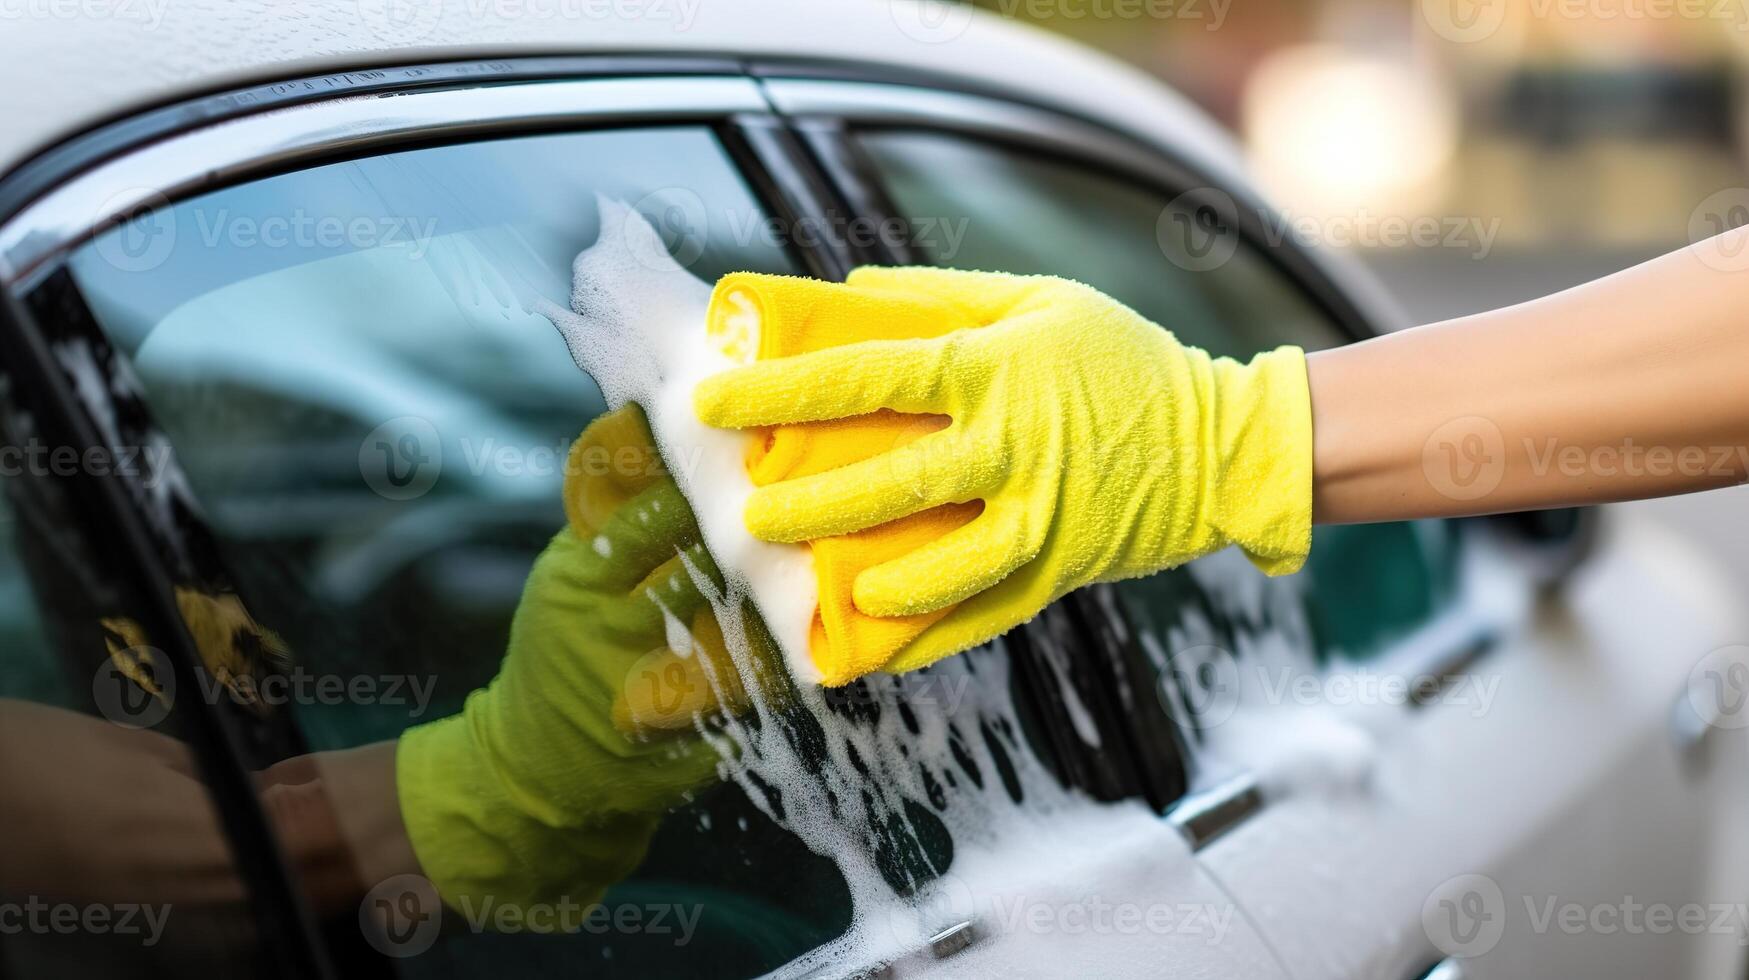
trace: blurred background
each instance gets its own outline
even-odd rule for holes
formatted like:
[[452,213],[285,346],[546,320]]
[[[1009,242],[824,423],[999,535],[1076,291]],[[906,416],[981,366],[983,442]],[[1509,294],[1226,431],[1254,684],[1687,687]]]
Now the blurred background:
[[[1749,98],[1749,0],[1052,0],[976,0],[977,5],[1094,45],[1164,79],[1237,134],[1265,191],[1321,247],[1349,251],[1378,274],[1413,323],[1435,321],[1535,298],[1609,273],[1749,221]],[[1740,573],[1749,572],[1749,487],[1634,505],[1705,541]]]
[[1372,241],[1323,243],[1356,251],[1383,276],[1417,320],[1442,318],[1528,298],[1617,269],[1749,218],[1742,79],[1749,67],[1749,0],[1134,0],[1135,16],[1099,12],[1129,10],[1125,0],[977,0],[983,6],[1095,45],[1162,78],[1238,133],[1267,191],[1294,217],[1431,218],[1412,227],[1456,232],[1459,242],[1392,242],[1382,225]]

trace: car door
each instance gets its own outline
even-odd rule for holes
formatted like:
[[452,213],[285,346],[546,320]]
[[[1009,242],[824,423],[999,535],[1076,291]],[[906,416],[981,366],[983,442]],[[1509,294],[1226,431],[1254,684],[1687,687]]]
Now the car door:
[[[1412,978],[1442,958],[1466,976],[1556,975],[1581,962],[1590,973],[1636,977],[1663,963],[1706,976],[1735,960],[1737,873],[1708,871],[1703,858],[1716,838],[1714,796],[1742,747],[1715,748],[1708,767],[1686,767],[1668,721],[1709,700],[1686,675],[1731,634],[1717,604],[1628,581],[1678,557],[1654,547],[1609,550],[1562,588],[1590,522],[1569,512],[1474,521],[1318,528],[1306,570],[1271,581],[1228,552],[1164,575],[1092,590],[1095,606],[1147,650],[1191,752],[1191,794],[1172,810],[1204,864],[1254,918],[1294,976]],[[1213,183],[1165,157],[1150,162],[1109,132],[1049,113],[957,94],[816,79],[768,81],[773,97],[857,198],[906,223],[890,237],[902,260],[1073,277],[1101,288],[1200,347],[1241,357],[1287,342],[1312,350],[1350,341],[1368,320],[1302,256],[1277,219],[1240,188]],[[1691,916],[1689,929],[1602,926],[1637,901]],[[1578,928],[1556,924],[1550,913],[1604,912]],[[1669,638],[1655,642],[1642,633],[1654,620]],[[1698,929],[1702,909],[1725,925]],[[1699,728],[1716,740],[1729,723]]]
[[[861,257],[853,239],[829,233],[848,214],[752,81],[699,70],[698,76],[430,86],[387,100],[323,100],[151,143],[50,196],[21,222],[115,206],[126,220],[95,235],[5,234],[26,295],[104,369],[86,373],[87,414],[119,419],[175,448],[159,477],[176,492],[154,529],[180,561],[164,574],[202,582],[274,637],[243,706],[221,684],[212,699],[250,725],[240,772],[259,770],[301,750],[346,750],[445,715],[495,673],[529,564],[565,518],[558,495],[568,444],[640,370],[626,311],[692,315],[704,284],[732,268],[836,277]],[[608,892],[601,917],[566,935],[536,935],[451,909],[448,923],[361,934],[359,905],[334,905],[315,878],[301,881],[327,955],[342,974],[436,975],[590,973],[684,977],[910,975],[975,971],[1058,977],[1069,964],[1169,962],[1194,975],[1280,976],[1262,936],[1192,859],[1186,837],[1154,815],[1184,790],[1175,737],[1141,738],[1170,719],[1153,698],[1130,713],[1087,608],[1069,603],[1003,641],[908,678],[877,677],[834,691],[747,684],[753,705],[711,723],[724,747],[722,777],[667,814],[640,867]],[[400,881],[364,882],[391,909]],[[585,326],[567,338],[551,322],[574,317]],[[580,255],[599,276],[578,290]]]

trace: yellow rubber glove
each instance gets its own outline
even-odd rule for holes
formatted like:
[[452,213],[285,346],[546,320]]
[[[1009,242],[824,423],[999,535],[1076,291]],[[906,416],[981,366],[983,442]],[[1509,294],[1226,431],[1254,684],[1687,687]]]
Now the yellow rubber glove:
[[922,303],[952,305],[981,326],[927,339],[864,342],[736,368],[705,380],[694,393],[700,420],[721,427],[767,426],[861,415],[881,410],[949,416],[952,425],[887,453],[830,471],[761,487],[750,498],[744,519],[755,537],[793,543],[844,534],[945,504],[982,499],[985,510],[969,524],[857,576],[852,595],[859,610],[874,616],[914,615],[960,604],[884,664],[892,673],[913,669],[998,636],[1080,585],[1150,574],[1236,543],[1270,575],[1298,570],[1310,546],[1312,438],[1304,353],[1290,346],[1257,356],[1248,366],[1182,345],[1167,331],[1092,288],[1062,279],[922,268],[864,268],[848,277],[851,287],[912,293]]
[[575,442],[566,465],[565,500],[568,522],[536,560],[513,620],[505,661],[491,685],[470,695],[461,714],[404,732],[397,750],[397,789],[408,834],[426,875],[451,907],[520,906],[568,899],[584,907],[637,866],[664,811],[713,779],[718,755],[695,734],[694,716],[744,697],[709,605],[685,566],[686,561],[721,587],[686,502],[654,452],[642,413],[633,405],[601,417]]
[[[914,293],[888,293],[794,276],[735,273],[720,278],[713,292],[706,319],[707,337],[725,353],[746,363],[795,355],[861,341],[933,337],[978,324],[950,305],[920,302]],[[879,668],[951,609],[910,616],[878,618],[860,613],[852,599],[854,582],[863,570],[905,554],[972,521],[983,508],[979,502],[933,508],[867,530],[809,541],[816,575],[817,604],[809,636],[809,655],[824,687],[841,686]],[[830,470],[879,455],[944,427],[951,421],[940,415],[908,415],[885,410],[851,418],[754,430],[748,444],[747,473],[753,485],[762,486]]]

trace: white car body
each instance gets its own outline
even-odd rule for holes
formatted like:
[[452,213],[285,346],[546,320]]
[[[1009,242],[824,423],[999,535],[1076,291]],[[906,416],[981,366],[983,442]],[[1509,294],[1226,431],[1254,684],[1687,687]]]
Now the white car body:
[[[888,966],[894,975],[1374,978],[1409,980],[1446,954],[1448,976],[1741,977],[1747,923],[1737,917],[1749,887],[1741,827],[1749,766],[1741,731],[1700,719],[1694,706],[1709,653],[1749,638],[1741,587],[1698,547],[1634,511],[1607,522],[1583,568],[1532,605],[1519,568],[1474,567],[1476,604],[1499,603],[1503,633],[1487,667],[1496,688],[1485,713],[1448,700],[1409,715],[1396,703],[1271,716],[1226,752],[1258,775],[1268,805],[1197,851],[1162,822],[1156,836],[1125,809],[1101,846],[1040,838],[1033,845],[1054,855],[1036,870],[1070,892],[1149,897],[1189,907],[1235,906],[1238,914],[1218,948],[1196,934],[1008,936],[938,965]],[[811,0],[682,0],[637,5],[644,15],[555,14],[541,4],[332,0],[247,4],[226,0],[141,0],[101,15],[61,16],[47,3],[0,22],[0,176],[84,130],[183,98],[281,79],[437,61],[543,55],[696,53],[741,58],[810,56],[958,80],[1100,123],[1189,158],[1237,188],[1247,184],[1234,143],[1186,102],[1135,70],[997,16],[957,7]],[[1383,325],[1395,324],[1380,290],[1341,257],[1324,256],[1327,272]],[[1704,908],[1705,928],[1658,924],[1612,911],[1634,907]],[[1479,931],[1440,931],[1481,880]],[[0,284],[8,278],[5,235],[0,232]]]

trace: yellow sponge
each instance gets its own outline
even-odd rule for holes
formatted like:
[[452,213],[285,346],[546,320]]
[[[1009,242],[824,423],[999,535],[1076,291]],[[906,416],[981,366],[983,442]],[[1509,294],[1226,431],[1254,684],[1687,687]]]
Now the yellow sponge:
[[[944,304],[920,303],[915,296],[871,290],[801,278],[737,273],[723,277],[715,288],[707,317],[707,332],[719,350],[742,361],[779,358],[867,340],[925,339],[979,324],[961,310]],[[879,669],[925,629],[951,612],[951,607],[920,615],[878,618],[860,613],[852,599],[853,582],[861,571],[903,555],[972,521],[982,510],[981,502],[941,506],[863,531],[810,541],[820,595],[810,634],[810,654],[825,686],[839,686]],[[950,420],[943,415],[911,415],[884,410],[872,414],[831,421],[754,429],[746,460],[749,477],[756,487],[819,473],[870,458],[944,428]]]

